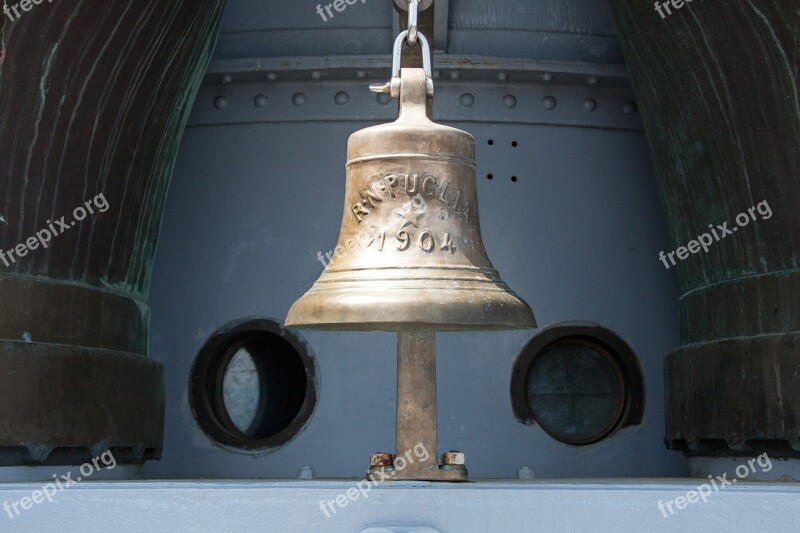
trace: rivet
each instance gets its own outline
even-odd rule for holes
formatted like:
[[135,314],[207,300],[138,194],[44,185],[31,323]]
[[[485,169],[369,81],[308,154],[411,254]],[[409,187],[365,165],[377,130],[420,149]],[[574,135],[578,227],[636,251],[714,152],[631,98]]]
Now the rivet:
[[594,111],[597,107],[597,101],[591,98],[586,98],[583,102],[583,108],[587,111]]
[[322,75],[323,74],[319,71],[316,70],[311,72],[311,78],[317,80],[321,79]]
[[514,108],[517,104],[517,99],[512,95],[505,95],[503,98],[503,104],[508,108]]
[[231,83],[233,80],[233,76],[229,74],[225,74],[222,78],[222,83],[224,84]]
[[625,102],[627,103],[623,104],[622,109],[623,113],[627,115],[632,115],[636,113],[638,108],[635,102]]
[[298,93],[300,92],[293,94],[292,101],[295,106],[300,106],[304,104],[307,100],[307,96],[303,93]]
[[523,480],[527,480],[534,479],[534,471],[526,466],[521,467],[523,468],[518,469],[517,475],[518,479]]
[[213,104],[216,109],[223,109],[227,108],[228,104],[228,100],[226,96],[220,95],[215,98]]
[[356,78],[362,79],[366,77],[367,76],[367,72],[363,70],[359,70],[355,72]]
[[498,81],[506,81],[508,78],[508,74],[504,72],[501,72],[497,74],[497,77]]
[[550,96],[547,96],[542,99],[542,104],[545,109],[551,110],[555,108],[557,104],[556,99]]
[[471,107],[474,103],[475,99],[474,97],[475,96],[470,93],[465,93],[460,96],[460,102],[463,106],[467,107]]
[[347,92],[341,91],[336,93],[334,100],[336,104],[341,105],[346,104],[349,100],[349,96]]
[[598,81],[598,80],[596,77],[592,76],[587,78],[587,84],[591,86],[593,86],[597,85]]
[[511,179],[512,182],[516,182],[518,178],[516,176],[512,176]]
[[264,107],[267,103],[267,98],[264,94],[259,94],[254,97],[254,105],[259,108]]
[[266,78],[271,81],[272,81],[276,80],[278,76],[277,75],[276,73],[270,72],[271,73],[267,73]]
[[546,73],[541,76],[542,81],[546,82],[550,82],[552,80],[552,76],[550,73]]
[[388,95],[384,93],[378,93],[377,95],[377,99],[379,103],[385,105],[389,103],[391,99],[392,98]]
[[451,71],[449,74],[450,79],[455,80],[457,80],[458,79],[460,75],[458,71]]

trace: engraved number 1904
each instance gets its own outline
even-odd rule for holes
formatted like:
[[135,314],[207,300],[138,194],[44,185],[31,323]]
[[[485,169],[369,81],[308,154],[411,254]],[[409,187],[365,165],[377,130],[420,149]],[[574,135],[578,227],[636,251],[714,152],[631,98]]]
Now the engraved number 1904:
[[[436,248],[446,253],[455,253],[456,247],[448,232],[443,234],[439,241],[430,230],[423,231],[417,236],[404,230],[399,230],[396,235],[397,244],[395,248],[399,251],[407,251],[414,243],[423,251],[429,253],[435,251]],[[384,247],[386,236],[385,232],[381,232],[372,242],[377,241],[378,249],[382,251]]]

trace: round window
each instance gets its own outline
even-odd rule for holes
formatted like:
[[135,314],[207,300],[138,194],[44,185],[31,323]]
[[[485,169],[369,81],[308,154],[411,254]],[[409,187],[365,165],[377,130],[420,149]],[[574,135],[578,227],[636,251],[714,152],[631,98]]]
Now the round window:
[[536,423],[551,436],[562,442],[574,445],[584,445],[598,442],[625,425],[640,423],[643,409],[643,383],[637,359],[628,346],[610,331],[594,326],[564,326],[545,330],[526,346],[515,365],[512,381],[512,402],[517,417],[525,424]]
[[313,361],[306,351],[303,343],[273,322],[262,319],[253,319],[229,325],[212,335],[200,351],[193,366],[190,384],[190,404],[200,426],[209,436],[220,444],[246,450],[263,450],[281,446],[289,441],[301,430],[312,414],[316,401],[315,370]]

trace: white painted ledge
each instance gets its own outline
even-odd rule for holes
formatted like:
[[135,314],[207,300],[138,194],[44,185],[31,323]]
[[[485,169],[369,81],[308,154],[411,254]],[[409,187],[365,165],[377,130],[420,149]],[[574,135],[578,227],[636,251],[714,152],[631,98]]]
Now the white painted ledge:
[[[12,519],[0,508],[0,531],[128,532],[209,532],[359,532],[369,528],[371,533],[500,532],[659,532],[723,530],[731,532],[798,532],[800,528],[800,483],[735,483],[693,503],[665,518],[657,505],[696,489],[702,480],[621,480],[509,481],[444,484],[405,482],[385,483],[360,493],[328,518],[320,509],[320,502],[332,501],[355,486],[357,481],[87,481],[76,484],[31,507]],[[0,504],[15,502],[43,487],[37,483],[4,483],[0,485]]]

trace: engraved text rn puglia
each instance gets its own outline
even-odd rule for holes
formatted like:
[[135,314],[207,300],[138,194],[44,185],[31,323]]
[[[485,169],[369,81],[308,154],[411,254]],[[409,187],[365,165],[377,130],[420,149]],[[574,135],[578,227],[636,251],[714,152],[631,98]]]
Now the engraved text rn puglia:
[[417,173],[394,173],[383,176],[375,176],[370,185],[359,192],[360,201],[352,205],[351,212],[357,222],[361,223],[365,217],[377,209],[386,198],[395,198],[402,195],[413,197],[418,195],[435,200],[444,206],[453,214],[467,220],[469,212],[469,204],[462,203],[462,190],[450,185],[447,180],[438,178],[430,174],[421,175]]

